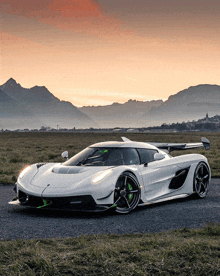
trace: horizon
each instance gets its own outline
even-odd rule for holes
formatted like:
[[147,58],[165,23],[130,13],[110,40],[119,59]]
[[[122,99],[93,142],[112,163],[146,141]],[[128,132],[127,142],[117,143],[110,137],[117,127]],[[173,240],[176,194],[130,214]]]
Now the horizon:
[[[217,115],[209,116],[207,112],[204,116],[196,120],[191,120],[173,123],[164,123],[164,122],[157,125],[137,127],[110,127],[103,127],[83,128],[63,128],[58,125],[57,124],[57,128],[52,127],[48,126],[43,126],[34,129],[29,127],[25,128],[14,128],[12,129],[8,128],[4,129],[0,129],[0,133],[2,132],[13,131],[11,132],[17,131],[24,132],[26,131],[35,132],[35,130],[42,131],[51,132],[49,131],[55,130],[59,132],[65,129],[76,131],[90,130],[91,132],[94,130],[101,130],[99,131],[106,129],[110,130],[111,129],[125,129],[129,130],[134,129],[138,130],[139,129],[157,129],[159,130],[163,129],[163,125],[164,125],[168,126],[170,131],[175,130],[176,132],[175,126],[176,125],[184,125],[191,124],[191,123],[195,124],[208,118],[209,122],[208,123],[217,117],[219,117],[220,119],[220,114],[215,114]],[[187,131],[190,132],[194,132],[195,130],[188,129]],[[177,132],[181,132],[185,130],[178,130]],[[200,131],[205,131],[201,129],[200,129]]]
[[6,1],[0,0],[1,27],[0,70],[0,83],[5,83],[11,76],[21,83],[23,87],[44,86],[57,98],[70,102],[77,107],[110,105],[115,102],[124,103],[131,99],[139,101],[148,101],[167,98],[189,87],[203,83],[220,85],[219,79],[220,63],[220,39],[217,35],[220,30],[220,2],[216,0],[197,0],[193,1],[161,0],[154,1],[148,0],[83,0],[30,0]]

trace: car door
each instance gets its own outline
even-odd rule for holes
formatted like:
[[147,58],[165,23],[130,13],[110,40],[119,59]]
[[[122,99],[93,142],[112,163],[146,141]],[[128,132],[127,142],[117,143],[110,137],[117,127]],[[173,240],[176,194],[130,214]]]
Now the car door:
[[174,158],[160,160],[155,162],[153,155],[158,151],[154,150],[142,149],[138,149],[141,161],[141,164],[139,168],[142,176],[144,187],[144,194],[142,197],[144,201],[150,201],[170,193],[172,191],[168,188],[172,178],[174,177],[176,172],[179,168],[176,164],[175,160],[172,159]]

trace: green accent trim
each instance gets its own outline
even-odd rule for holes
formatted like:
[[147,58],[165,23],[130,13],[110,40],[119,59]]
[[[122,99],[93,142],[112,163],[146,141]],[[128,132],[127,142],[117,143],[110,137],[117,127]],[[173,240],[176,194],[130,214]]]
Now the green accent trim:
[[48,203],[47,202],[47,201],[43,199],[43,204],[45,204],[36,208],[42,208],[46,206],[51,205],[52,202]]
[[109,151],[107,150],[103,150],[105,151],[99,151],[99,153],[105,153]]
[[116,206],[118,205],[114,204],[109,208],[118,207]]

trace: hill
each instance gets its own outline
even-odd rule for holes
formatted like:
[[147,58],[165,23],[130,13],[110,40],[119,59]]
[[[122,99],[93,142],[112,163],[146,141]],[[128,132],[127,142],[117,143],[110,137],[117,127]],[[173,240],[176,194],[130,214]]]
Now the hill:
[[163,102],[162,100],[145,102],[130,100],[123,104],[115,103],[111,105],[94,107],[94,106],[80,108],[80,110],[92,118],[102,127],[141,127],[158,126],[164,123],[173,123],[199,119],[204,117],[207,113],[211,116],[213,116],[220,113],[220,86],[216,85],[210,85],[207,84],[203,85],[193,86],[169,97],[167,101]]
[[57,124],[62,127],[72,128],[76,127],[81,128],[97,127],[97,124],[85,114],[69,102],[59,100],[44,86],[35,86],[29,89],[28,88],[24,88],[18,83],[14,79],[10,78],[6,83],[0,86],[0,110],[1,118],[5,118],[0,122],[0,128],[8,128],[12,129],[21,128],[39,128],[43,125],[57,128]]
[[162,100],[150,101],[143,102],[143,101],[130,100],[124,104],[116,103],[111,104],[113,105],[100,106],[94,107],[96,106],[88,106],[80,108],[79,109],[93,119],[98,123],[100,127],[104,128],[109,127],[107,128],[122,127],[140,127],[148,125],[148,119],[145,114],[153,107],[159,107],[163,102]]
[[204,117],[207,113],[211,116],[213,116],[220,113],[220,86],[216,85],[212,85],[204,84],[190,87],[175,94],[170,96],[167,101],[163,102],[159,107],[155,107],[150,110],[146,115],[157,125],[164,123],[172,123],[198,119]]

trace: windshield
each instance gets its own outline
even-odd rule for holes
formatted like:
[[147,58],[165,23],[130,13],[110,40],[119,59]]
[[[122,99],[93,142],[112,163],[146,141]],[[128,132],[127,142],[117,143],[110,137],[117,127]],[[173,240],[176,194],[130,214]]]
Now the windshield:
[[128,165],[135,165],[140,164],[140,162],[138,154],[136,150],[137,149],[129,148],[95,148],[89,147],[74,156],[63,164],[63,165],[68,166],[107,166]]

